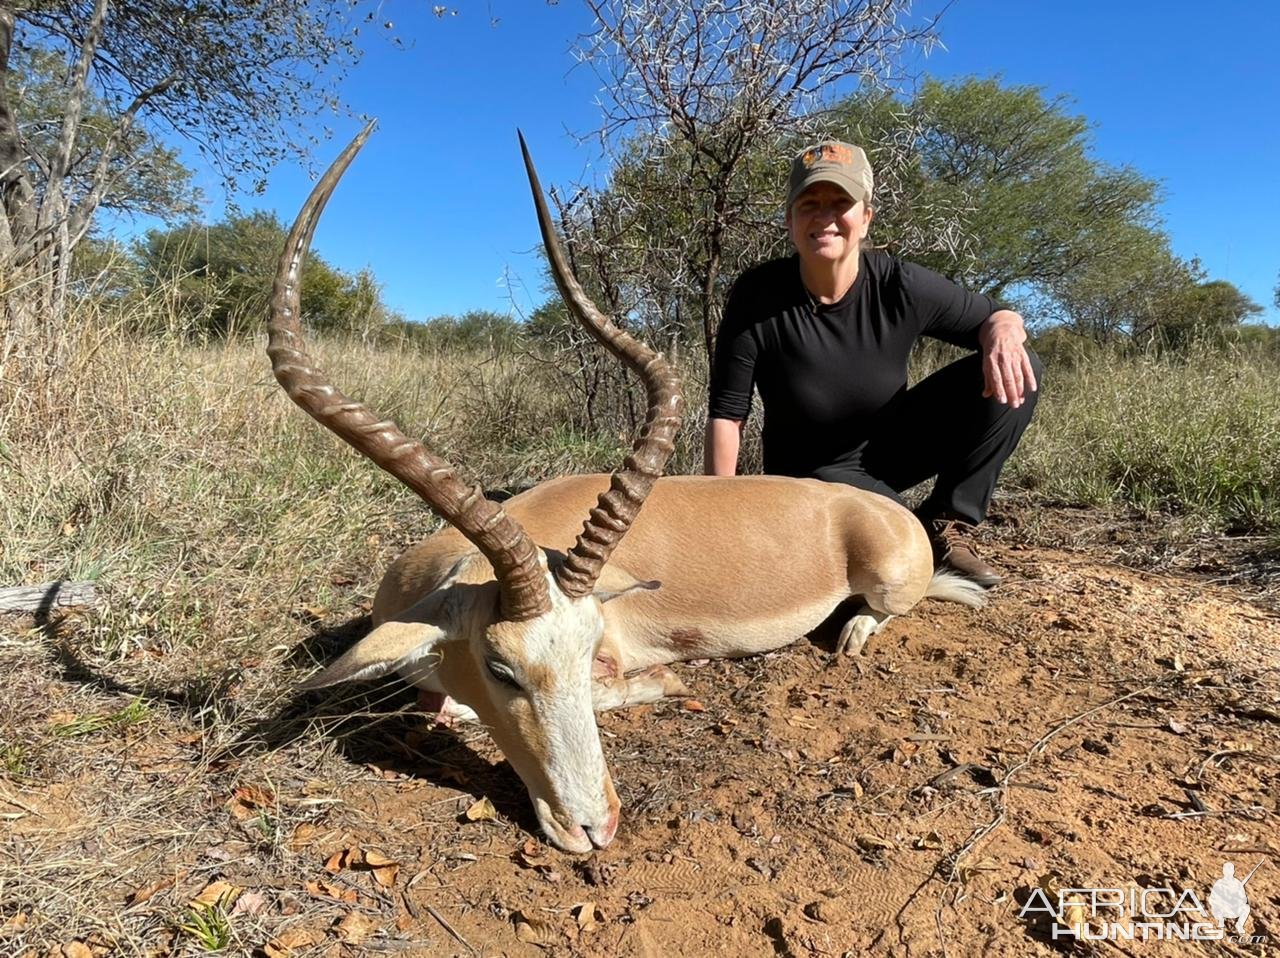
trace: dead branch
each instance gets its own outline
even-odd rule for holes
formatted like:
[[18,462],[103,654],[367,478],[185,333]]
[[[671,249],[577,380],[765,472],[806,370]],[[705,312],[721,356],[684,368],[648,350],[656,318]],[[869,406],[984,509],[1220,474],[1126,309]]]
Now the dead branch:
[[39,613],[78,607],[93,608],[96,604],[96,592],[95,583],[91,581],[75,582],[60,580],[37,585],[0,588],[0,613]]

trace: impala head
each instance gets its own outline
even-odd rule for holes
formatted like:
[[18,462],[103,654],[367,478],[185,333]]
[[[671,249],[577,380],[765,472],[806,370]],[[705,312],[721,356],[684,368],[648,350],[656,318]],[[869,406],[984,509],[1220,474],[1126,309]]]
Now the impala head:
[[593,596],[571,598],[552,587],[550,612],[524,622],[496,621],[468,646],[472,658],[458,676],[447,670],[440,676],[446,689],[474,709],[525,784],[544,833],[559,847],[577,853],[605,846],[613,839],[619,819],[619,804],[602,751],[592,701],[592,665],[604,626],[599,599]]
[[609,556],[632,522],[671,454],[682,403],[678,381],[663,359],[610,322],[587,298],[566,265],[523,138],[521,144],[547,253],[559,288],[572,311],[600,343],[643,378],[649,398],[648,417],[638,442],[588,516],[577,542],[564,554],[544,552],[500,506],[459,480],[453,466],[333,387],[305,350],[298,319],[301,266],[319,215],[341,176],[373,129],[370,123],[334,162],[304,205],[289,236],[274,285],[268,349],[277,379],[296,404],[412,489],[477,547],[479,554],[463,560],[441,587],[374,632],[302,687],[310,689],[396,670],[411,680],[429,668],[447,693],[474,709],[525,784],[544,832],[552,842],[568,851],[583,852],[606,845],[616,832],[619,805],[603,755],[592,705],[592,666],[604,625],[601,603],[629,589],[656,585],[611,579],[606,590],[599,583]]

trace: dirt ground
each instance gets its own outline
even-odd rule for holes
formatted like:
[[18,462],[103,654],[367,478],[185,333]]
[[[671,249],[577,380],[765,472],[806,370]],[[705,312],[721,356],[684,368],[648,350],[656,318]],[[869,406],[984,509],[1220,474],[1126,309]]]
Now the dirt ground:
[[[143,721],[131,721],[136,691],[77,663],[70,638],[51,642],[17,619],[0,620],[0,656],[8,689],[0,714],[0,954],[199,954],[227,939],[226,953],[279,955],[568,956],[839,955],[1274,954],[1280,952],[1280,636],[1274,560],[1252,555],[1257,543],[1162,544],[1157,524],[1086,511],[1009,509],[986,528],[987,553],[1009,576],[982,611],[928,601],[872,639],[862,658],[831,661],[829,633],[763,657],[675,667],[696,698],[601,715],[600,728],[625,816],[614,844],[589,858],[563,855],[541,841],[523,789],[481,730],[425,729],[403,688],[312,697],[265,716],[236,705],[236,680],[216,677],[153,699]],[[1054,942],[1047,919],[1018,915],[1036,888],[1190,888],[1203,903],[1228,860],[1248,881],[1250,943]],[[354,607],[307,640],[331,653],[364,627]],[[82,734],[76,716],[114,718]]]

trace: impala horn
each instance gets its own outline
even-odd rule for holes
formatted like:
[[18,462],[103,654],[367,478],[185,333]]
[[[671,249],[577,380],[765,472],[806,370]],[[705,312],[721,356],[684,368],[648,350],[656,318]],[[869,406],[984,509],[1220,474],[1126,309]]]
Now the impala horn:
[[590,301],[568,266],[554,228],[523,134],[519,134],[521,148],[537,211],[540,229],[557,286],[566,304],[592,336],[640,377],[648,396],[647,418],[630,455],[611,477],[610,488],[599,497],[565,562],[554,570],[555,580],[565,594],[575,598],[589,594],[612,552],[628,530],[674,450],[674,438],[680,425],[683,400],[678,376],[664,358],[619,328]]
[[348,398],[329,382],[305,347],[300,326],[300,289],[302,266],[319,217],[340,179],[376,125],[371,120],[331,165],[305,202],[287,238],[274,282],[268,326],[268,351],[276,378],[294,403],[419,495],[434,511],[472,542],[492,565],[499,585],[502,618],[509,621],[526,621],[550,610],[548,585],[539,564],[537,548],[521,526],[497,504],[485,498],[480,488],[464,485],[451,464],[429,451],[423,444],[404,435],[392,421],[380,418],[363,404]]

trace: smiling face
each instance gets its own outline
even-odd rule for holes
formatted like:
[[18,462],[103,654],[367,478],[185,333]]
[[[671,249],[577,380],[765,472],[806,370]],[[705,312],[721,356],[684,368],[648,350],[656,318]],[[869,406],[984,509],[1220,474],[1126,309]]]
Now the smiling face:
[[799,194],[786,215],[786,222],[793,245],[805,263],[817,266],[822,264],[839,265],[857,254],[862,240],[866,237],[873,215],[872,210],[861,200],[856,201],[840,187],[831,182],[817,182]]

